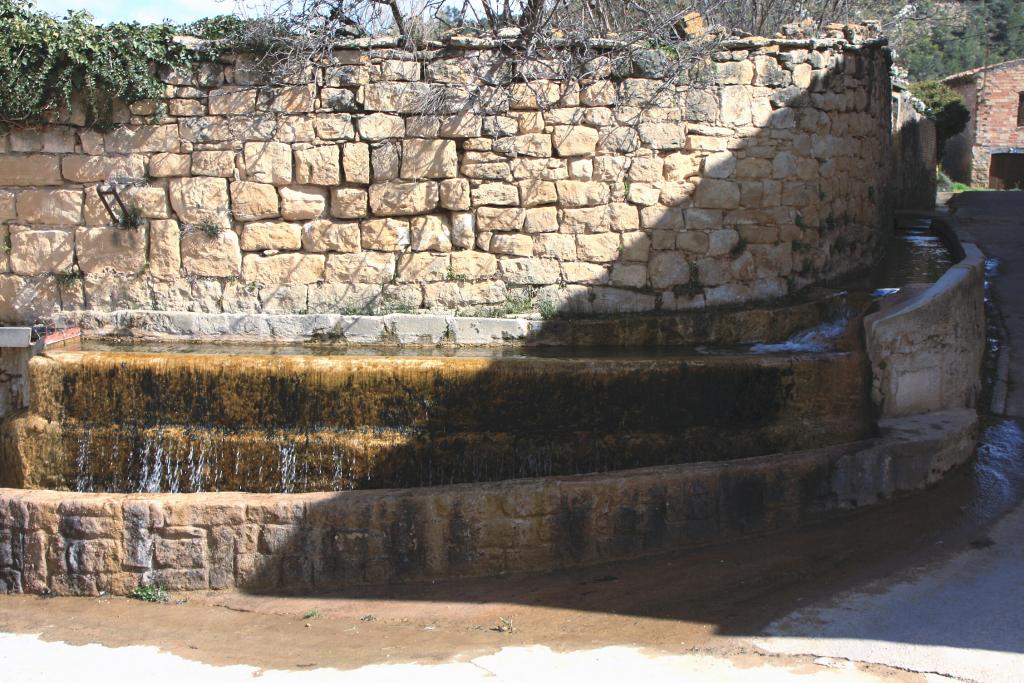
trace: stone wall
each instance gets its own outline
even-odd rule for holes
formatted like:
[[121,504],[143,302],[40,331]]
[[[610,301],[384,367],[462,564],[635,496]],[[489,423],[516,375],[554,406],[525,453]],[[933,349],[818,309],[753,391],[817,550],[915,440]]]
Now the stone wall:
[[97,494],[0,488],[0,592],[73,594],[128,593],[141,584],[158,584],[172,590],[241,589],[250,591],[294,593],[344,589],[366,583],[439,580],[593,564],[790,528],[837,510],[869,505],[928,485],[973,456],[977,419],[973,410],[955,410],[881,422],[881,438],[836,447],[727,462],[637,469],[619,473],[542,478],[407,490],[281,495],[221,493],[199,494]]
[[974,244],[964,243],[964,258],[951,268],[932,286],[925,288],[907,288],[887,303],[883,299],[883,309],[864,320],[866,346],[872,367],[872,397],[883,416],[900,416],[975,405],[981,386],[982,361],[985,349],[984,256]]
[[936,172],[937,156],[935,123],[917,111],[911,102],[912,96],[909,91],[902,90],[894,93],[893,102],[893,149],[895,156],[894,170],[895,180],[895,209],[900,210],[929,210],[935,208],[937,185]]
[[[0,321],[25,321],[62,311],[138,309],[214,313],[386,313],[426,309],[503,315],[529,309],[577,314],[688,309],[779,297],[815,282],[863,267],[872,261],[890,220],[890,84],[885,41],[751,39],[728,42],[709,64],[707,81],[667,87],[656,60],[594,82],[515,81],[514,66],[502,61],[500,49],[445,48],[416,55],[389,48],[337,51],[334,65],[312,73],[314,83],[264,85],[240,56],[196,66],[191,73],[165,73],[166,100],[116,108],[118,127],[106,133],[86,126],[85,115],[75,107],[43,130],[11,130],[0,138]],[[144,218],[139,228],[116,228],[97,191],[111,180]],[[483,62],[511,83],[495,86],[473,81],[470,64]]]

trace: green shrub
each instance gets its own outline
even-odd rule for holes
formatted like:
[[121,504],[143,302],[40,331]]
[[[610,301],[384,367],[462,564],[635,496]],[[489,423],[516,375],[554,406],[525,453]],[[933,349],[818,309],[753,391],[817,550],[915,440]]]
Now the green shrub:
[[925,115],[934,121],[936,126],[937,148],[941,155],[945,141],[963,131],[970,118],[970,113],[966,107],[962,96],[940,81],[921,81],[910,86],[911,93],[925,105]]

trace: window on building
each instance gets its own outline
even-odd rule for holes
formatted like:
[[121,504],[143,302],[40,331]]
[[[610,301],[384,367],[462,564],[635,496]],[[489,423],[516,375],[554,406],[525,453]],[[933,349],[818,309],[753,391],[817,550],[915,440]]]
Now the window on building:
[[1017,127],[1024,127],[1024,92],[1019,93],[1017,117]]

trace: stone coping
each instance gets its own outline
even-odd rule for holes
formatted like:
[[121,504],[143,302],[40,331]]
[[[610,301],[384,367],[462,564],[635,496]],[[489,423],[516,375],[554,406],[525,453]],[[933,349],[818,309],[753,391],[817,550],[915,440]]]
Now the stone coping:
[[727,345],[779,342],[836,314],[845,304],[844,294],[829,293],[823,296],[772,307],[709,310],[671,315],[622,315],[618,316],[544,319],[525,317],[491,318],[425,313],[374,315],[230,313],[205,313],[151,310],[73,311],[56,314],[55,324],[80,326],[85,337],[118,337],[158,341],[190,340],[247,343],[331,342],[351,345],[452,346],[550,345],[557,346],[690,346],[711,343]]
[[962,250],[963,257],[928,288],[908,288],[889,302],[883,302],[881,310],[866,317],[864,323],[866,347],[872,368],[872,396],[883,416],[905,415],[974,405],[981,388],[981,372],[985,343],[984,284],[985,257],[976,245],[959,241],[954,232],[947,227],[939,232],[947,239],[956,240],[953,251]]
[[977,433],[977,415],[962,409],[882,421],[878,438],[840,446],[731,461],[645,468],[620,472],[396,490],[372,490],[309,494],[100,494],[0,488],[0,591],[67,594],[128,593],[141,583],[157,583],[174,590],[237,589],[274,593],[340,590],[360,584],[450,579],[586,565],[777,531],[847,509],[874,504],[901,493],[923,488],[973,456]]

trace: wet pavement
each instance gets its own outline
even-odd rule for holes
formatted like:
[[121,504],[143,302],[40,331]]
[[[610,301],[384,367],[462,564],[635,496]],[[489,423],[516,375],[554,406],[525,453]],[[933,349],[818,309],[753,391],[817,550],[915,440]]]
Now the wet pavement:
[[[878,663],[910,671],[939,673],[959,680],[993,682],[1024,681],[1024,507],[1018,505],[964,550],[934,566],[911,568],[790,613],[765,629],[768,637],[755,640],[757,646],[774,653],[838,657],[853,661]],[[1014,487],[1009,480],[1022,457],[1024,405],[1024,284],[1024,192],[977,192],[960,195],[953,203],[961,236],[978,244],[992,263],[990,293],[999,312],[1008,354],[1005,404],[996,396],[996,410],[1005,412],[1004,419],[995,418],[985,433],[978,466],[980,479],[988,478],[988,488],[980,488],[974,506],[986,506]]]
[[[785,534],[690,552],[538,577],[511,577],[444,584],[375,588],[334,596],[273,596],[226,593],[188,596],[188,603],[151,605],[114,597],[42,599],[28,595],[0,598],[0,681],[110,680],[129,670],[132,680],[318,680],[490,680],[883,681],[1024,681],[1024,674],[1024,472],[1024,361],[1007,363],[1005,414],[987,418],[978,462],[929,491],[876,509]],[[970,194],[957,201],[965,230],[996,263],[991,292],[1000,309],[1009,350],[1024,348],[1024,193]]]

